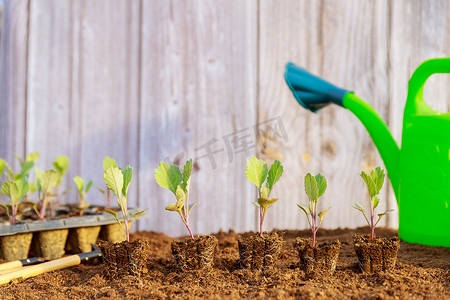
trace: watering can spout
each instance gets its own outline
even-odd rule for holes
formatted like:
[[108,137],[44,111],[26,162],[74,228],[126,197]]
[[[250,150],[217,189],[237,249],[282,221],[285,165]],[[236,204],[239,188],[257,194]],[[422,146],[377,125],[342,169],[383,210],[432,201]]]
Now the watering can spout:
[[331,103],[337,104],[350,110],[363,124],[369,133],[377,148],[386,167],[388,175],[397,199],[399,190],[399,167],[398,163],[400,152],[399,148],[383,119],[379,116],[373,108],[364,101],[358,97],[352,92],[335,86],[318,77],[313,75],[304,69],[291,63],[286,64],[285,79],[293,94],[299,104],[313,112],[317,112],[322,108]]

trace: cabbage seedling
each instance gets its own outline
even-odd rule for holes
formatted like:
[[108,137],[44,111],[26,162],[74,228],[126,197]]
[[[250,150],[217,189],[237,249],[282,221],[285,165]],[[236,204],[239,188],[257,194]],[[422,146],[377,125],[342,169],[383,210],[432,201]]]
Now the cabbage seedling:
[[317,214],[317,206],[318,200],[324,193],[327,187],[327,183],[325,177],[319,173],[314,177],[309,173],[305,176],[304,183],[305,187],[305,191],[308,197],[309,201],[309,205],[297,204],[305,213],[313,235],[313,248],[316,243],[316,234],[323,220],[324,215],[329,211],[331,207],[322,211]]
[[[282,165],[280,161],[275,160],[269,171],[267,164],[262,160],[258,159],[254,156],[251,156],[249,160],[247,161],[247,165],[245,173],[248,180],[256,185],[258,189],[258,197],[257,202],[253,202],[254,205],[259,208],[260,214],[260,236],[262,237],[262,230],[264,218],[268,208],[276,202],[279,198],[274,198],[270,199],[270,194],[276,182],[279,180],[282,175],[284,170]],[[266,183],[263,189],[263,186],[265,180]]]
[[[11,224],[14,225],[16,224],[16,218],[19,210],[20,200],[25,196],[28,191],[28,182],[23,178],[12,181],[5,182],[2,186],[1,191],[4,195],[8,196],[11,200]],[[7,206],[2,206],[7,214],[8,211]]]
[[38,193],[40,211],[38,215],[41,220],[44,220],[47,206],[50,201],[55,197],[53,190],[56,186],[58,181],[59,176],[57,172],[53,170],[48,170],[44,172],[37,168],[35,168],[36,182],[36,189]]
[[[105,156],[103,160],[103,168],[105,172],[110,166],[118,167],[116,162],[113,158],[106,156]],[[102,193],[105,198],[106,202],[106,208],[109,209],[111,208],[111,197],[110,188],[109,190],[107,186],[106,191],[102,189],[98,188],[97,189]]]
[[90,180],[84,187],[84,181],[81,177],[77,176],[76,175],[73,179],[73,180],[76,184],[79,197],[79,205],[78,207],[80,216],[84,215],[83,214],[83,211],[90,206],[90,203],[89,203],[85,201],[84,200],[91,187],[93,183],[93,180]]
[[104,173],[104,180],[107,186],[118,198],[118,205],[121,210],[123,216],[124,226],[120,221],[116,212],[106,209],[105,211],[113,215],[126,234],[127,241],[129,242],[129,235],[132,228],[135,222],[140,215],[148,209],[146,209],[138,212],[134,214],[134,219],[130,227],[128,223],[127,198],[128,189],[131,182],[133,173],[133,169],[129,166],[122,170],[116,166],[109,166]]
[[[59,176],[57,182],[55,189],[56,200],[55,202],[58,207],[60,203],[60,186],[62,182],[62,180],[64,176],[67,172],[70,164],[70,158],[64,155],[59,155],[53,163],[54,169],[58,175]],[[69,188],[62,193],[63,195],[69,192],[70,190]]]
[[155,170],[155,178],[157,183],[162,187],[171,191],[176,196],[177,202],[166,207],[166,210],[178,212],[189,233],[192,240],[194,240],[194,237],[190,228],[189,221],[189,215],[191,210],[198,202],[189,205],[189,196],[190,178],[192,170],[192,158],[185,163],[182,174],[180,170],[176,165],[160,162],[159,166]]
[[390,209],[382,213],[378,214],[378,219],[375,223],[375,209],[378,205],[380,200],[377,196],[379,193],[383,185],[385,176],[384,170],[379,167],[371,171],[370,175],[367,175],[363,170],[360,175],[363,179],[366,184],[369,193],[370,199],[370,222],[366,215],[364,206],[361,204],[356,202],[351,206],[360,211],[361,211],[364,217],[371,229],[371,236],[370,240],[372,241],[374,236],[374,231],[375,227],[382,218],[384,216],[388,214],[395,209]]

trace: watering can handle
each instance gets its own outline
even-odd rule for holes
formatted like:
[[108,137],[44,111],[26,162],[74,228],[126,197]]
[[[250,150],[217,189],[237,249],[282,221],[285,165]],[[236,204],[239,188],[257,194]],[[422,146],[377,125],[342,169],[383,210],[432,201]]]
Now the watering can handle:
[[425,103],[423,97],[423,90],[426,80],[432,75],[438,73],[450,73],[450,56],[445,58],[437,58],[428,60],[423,62],[414,72],[409,81],[408,88],[408,96],[407,101],[405,107],[405,113],[412,114],[417,113],[418,106],[423,106]]

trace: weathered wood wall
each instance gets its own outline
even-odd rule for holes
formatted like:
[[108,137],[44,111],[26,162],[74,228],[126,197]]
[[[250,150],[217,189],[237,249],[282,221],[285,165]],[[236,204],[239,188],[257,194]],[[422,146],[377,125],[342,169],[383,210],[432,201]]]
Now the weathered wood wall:
[[[195,233],[206,233],[231,229],[238,231],[256,230],[257,214],[251,203],[257,192],[245,178],[244,171],[247,157],[255,152],[269,162],[281,158],[285,166],[285,174],[274,192],[281,199],[267,214],[266,228],[306,228],[306,220],[295,204],[306,199],[303,189],[303,177],[308,172],[323,172],[329,183],[322,205],[333,207],[324,223],[324,227],[356,227],[364,224],[363,219],[350,205],[367,198],[363,183],[358,176],[361,170],[383,164],[367,132],[352,113],[338,107],[329,107],[315,115],[300,107],[292,97],[283,79],[285,62],[292,61],[341,86],[353,90],[372,105],[389,124],[396,139],[400,140],[403,108],[406,98],[407,82],[414,69],[425,59],[450,55],[450,1],[212,1],[98,1],[15,0],[5,1],[0,50],[0,156],[12,162],[14,153],[41,152],[39,167],[48,169],[58,153],[70,156],[72,163],[65,185],[71,187],[74,174],[94,179],[96,185],[102,187],[102,158],[106,155],[115,157],[122,166],[129,164],[134,167],[135,175],[130,189],[129,204],[149,208],[149,218],[140,221],[139,229],[162,231],[174,235],[186,234],[178,215],[163,210],[173,199],[171,194],[156,185],[153,178],[154,169],[160,160],[184,161],[192,156],[196,161],[191,194],[200,203],[192,213],[191,222]],[[426,88],[427,101],[432,107],[445,111],[449,110],[449,76],[435,76]],[[387,184],[382,194],[384,207],[396,207],[391,189]],[[94,190],[88,197],[91,203],[102,204],[101,195]],[[396,215],[390,215],[384,224],[397,227]],[[75,201],[74,194],[66,200]]]

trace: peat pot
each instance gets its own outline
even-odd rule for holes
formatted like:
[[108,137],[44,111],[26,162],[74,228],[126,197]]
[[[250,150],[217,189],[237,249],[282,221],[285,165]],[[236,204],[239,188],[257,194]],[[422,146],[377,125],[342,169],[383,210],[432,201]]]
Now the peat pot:
[[171,246],[173,256],[178,267],[181,271],[198,270],[207,269],[213,267],[215,253],[218,242],[217,238],[212,235],[206,235],[204,236],[200,236],[194,239],[187,238],[182,241],[172,241]]
[[359,266],[362,272],[373,273],[392,270],[395,266],[397,259],[397,254],[400,247],[400,239],[397,237],[388,238],[374,237],[372,241],[370,241],[370,235],[365,235],[355,234],[353,237],[355,252],[358,258]]
[[239,261],[241,267],[245,269],[259,270],[264,269],[272,268],[275,264],[279,256],[283,242],[283,238],[276,233],[268,234],[264,232],[262,237],[256,234],[245,238],[241,236],[237,237],[240,258]]

